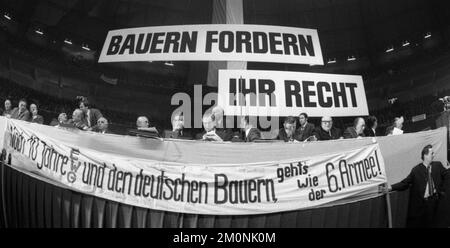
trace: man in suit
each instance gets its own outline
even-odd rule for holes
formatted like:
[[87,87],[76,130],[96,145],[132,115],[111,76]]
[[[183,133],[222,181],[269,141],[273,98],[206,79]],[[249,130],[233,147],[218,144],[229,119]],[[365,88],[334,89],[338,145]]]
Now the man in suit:
[[374,116],[370,116],[367,118],[366,125],[366,126],[364,130],[364,135],[367,137],[374,137],[378,136],[378,134],[376,130],[377,126],[377,118]]
[[310,123],[308,123],[308,115],[305,113],[301,113],[299,116],[299,122],[300,126],[297,130],[297,136],[299,141],[303,141],[311,137],[312,137],[315,128],[314,124]]
[[11,117],[12,111],[13,110],[12,107],[11,101],[10,99],[6,99],[4,103],[5,110],[3,111],[2,115],[9,118]]
[[204,132],[202,134],[202,140],[207,141],[224,141],[224,132],[218,133],[217,132],[215,115],[212,113],[208,113],[208,112],[204,114],[204,116],[202,120],[204,128]]
[[216,131],[215,131],[221,138],[222,136],[223,141],[231,141],[233,137],[233,131],[229,128],[226,127],[226,123],[222,120],[224,120],[224,109],[219,106],[215,106],[212,110],[212,114],[214,115],[216,126]]
[[363,118],[359,117],[355,118],[355,119],[352,127],[348,127],[345,131],[343,135],[344,138],[347,139],[362,137],[364,137],[365,136],[363,132],[365,127],[365,122]]
[[331,117],[329,116],[323,116],[321,119],[321,126],[316,128],[313,133],[313,134],[317,140],[331,140],[340,139],[341,137],[341,130],[337,128],[333,127],[333,121]]
[[85,97],[84,99],[80,101],[79,107],[84,113],[86,120],[87,126],[90,128],[94,128],[96,125],[99,118],[103,117],[102,113],[97,109],[93,108],[91,108],[91,106],[89,102]]
[[136,129],[133,129],[129,130],[129,134],[133,136],[143,137],[148,138],[159,138],[160,136],[159,132],[158,131],[155,127],[150,127],[149,119],[145,116],[140,116],[137,118],[136,125]]
[[185,139],[189,140],[193,139],[192,134],[187,130],[185,130],[184,125],[184,116],[182,112],[177,112],[179,113],[175,113],[172,119],[172,131],[170,132],[165,132],[164,138],[180,139]]
[[11,118],[25,121],[30,121],[30,113],[27,109],[27,102],[25,99],[21,99],[19,102],[19,103],[18,107],[14,108],[11,113]]
[[433,149],[431,145],[426,145],[421,152],[421,158],[423,162],[415,166],[407,177],[399,183],[392,185],[391,189],[395,191],[410,189],[408,212],[407,225],[409,227],[431,227],[435,226],[437,219],[443,217],[435,215],[439,199],[445,195],[444,182],[448,172],[440,162],[433,161],[434,157]]
[[284,127],[280,129],[277,138],[279,140],[283,140],[286,142],[294,142],[299,140],[297,140],[296,125],[296,119],[292,116],[288,116],[284,121],[283,126]]
[[109,128],[109,124],[107,119],[104,117],[100,117],[97,122],[96,129],[94,131],[102,134],[111,133],[108,128]]
[[79,109],[75,109],[72,115],[72,119],[68,121],[68,123],[73,125],[74,127],[84,131],[90,131],[93,129],[87,126],[86,120],[84,117],[84,113],[83,111]]
[[253,123],[253,121],[252,119],[251,121],[249,116],[245,116],[241,117],[241,127],[244,133],[243,134],[243,140],[246,142],[253,142],[253,141],[261,139],[261,134],[258,128],[254,127],[255,125],[251,124]]
[[33,104],[30,105],[30,111],[32,115],[31,122],[34,123],[43,124],[44,122],[44,118],[40,115],[38,114],[38,110],[37,105],[33,103]]

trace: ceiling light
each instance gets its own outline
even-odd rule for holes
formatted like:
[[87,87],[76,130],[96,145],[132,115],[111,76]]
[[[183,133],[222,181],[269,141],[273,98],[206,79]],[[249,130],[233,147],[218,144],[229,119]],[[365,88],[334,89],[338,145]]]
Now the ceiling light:
[[392,46],[391,46],[384,52],[388,53],[394,51],[394,47]]
[[165,62],[164,64],[168,66],[173,66],[175,65],[171,62]]
[[71,40],[70,40],[66,38],[64,41],[64,43],[71,45],[72,45],[72,44]]
[[4,16],[6,19],[11,20],[11,18],[9,14],[7,13],[5,13]]
[[351,55],[349,57],[348,55],[347,61],[352,61],[356,60],[355,56]]
[[409,40],[408,42],[407,40],[403,42],[402,45],[403,47],[408,46],[410,45]]
[[43,35],[44,34],[41,29],[36,29],[35,32],[36,33],[40,35]]
[[423,37],[426,39],[430,38],[431,36],[431,32],[427,32],[425,36]]
[[329,58],[327,63],[330,64],[336,63],[336,58]]

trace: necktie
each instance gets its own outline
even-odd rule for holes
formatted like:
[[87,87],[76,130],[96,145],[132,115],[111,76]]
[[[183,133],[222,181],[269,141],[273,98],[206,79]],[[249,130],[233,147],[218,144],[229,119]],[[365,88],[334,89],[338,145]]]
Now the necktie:
[[434,193],[434,185],[431,172],[431,164],[430,164],[427,169],[428,181],[427,179],[428,183],[429,197],[431,197]]

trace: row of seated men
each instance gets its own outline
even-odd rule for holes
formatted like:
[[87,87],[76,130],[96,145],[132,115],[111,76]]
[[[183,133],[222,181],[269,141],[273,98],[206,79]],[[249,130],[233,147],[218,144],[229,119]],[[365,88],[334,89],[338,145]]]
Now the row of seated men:
[[[344,138],[355,138],[367,136],[378,136],[377,129],[377,119],[373,116],[368,116],[367,121],[360,117],[355,119],[353,126],[349,127],[342,133],[340,129],[334,127],[332,118],[327,116],[322,117],[320,127],[315,127],[314,124],[308,122],[308,115],[302,112],[297,118],[290,116],[285,119],[283,126],[278,132],[277,139],[287,142],[324,140],[330,140]],[[210,113],[205,114],[203,121],[204,130],[201,134],[194,135],[188,130],[184,130],[184,116],[180,113],[175,115],[172,121],[173,130],[164,132],[163,136],[167,138],[184,139],[194,139],[210,141],[236,141],[252,142],[257,140],[261,140],[261,133],[248,116],[242,117],[240,122],[241,132],[233,132],[232,129],[226,128],[223,121],[224,114],[223,109],[219,107],[215,107]],[[110,133],[108,126],[108,121],[98,109],[92,108],[87,99],[83,98],[79,103],[79,108],[73,110],[72,119],[68,119],[65,113],[58,114],[58,121],[54,121],[50,125],[55,126],[72,127],[87,131],[93,131],[101,133]],[[8,98],[4,103],[5,109],[3,112],[3,116],[42,124],[44,121],[42,116],[38,114],[38,109],[36,104],[31,104],[29,111],[27,108],[27,100],[21,99],[17,107],[12,109],[11,102]],[[136,129],[129,130],[129,135],[154,138],[161,136],[155,127],[150,127],[148,118],[144,116],[139,116],[136,122]],[[402,122],[398,125],[394,125],[390,131],[401,130]],[[299,126],[297,129],[297,120],[298,119]]]
[[[333,117],[325,116],[321,118],[321,124],[318,128],[313,124],[308,122],[308,115],[302,112],[297,118],[292,116],[285,118],[283,126],[278,132],[277,139],[287,142],[295,142],[325,140],[331,140],[345,138],[345,139],[380,135],[377,131],[377,119],[373,116],[369,116],[366,120],[361,117],[356,118],[352,126],[347,128],[344,132],[333,126]],[[246,116],[241,117],[240,122],[241,132],[233,132],[232,129],[224,127],[223,114],[223,109],[216,107],[210,113],[206,113],[203,118],[203,124],[204,130],[201,134],[194,135],[188,130],[184,129],[183,115],[180,113],[175,115],[172,121],[173,130],[165,133],[165,137],[179,139],[193,139],[211,141],[253,142],[262,139],[261,132],[253,123],[252,117]],[[297,128],[297,121],[300,126]]]

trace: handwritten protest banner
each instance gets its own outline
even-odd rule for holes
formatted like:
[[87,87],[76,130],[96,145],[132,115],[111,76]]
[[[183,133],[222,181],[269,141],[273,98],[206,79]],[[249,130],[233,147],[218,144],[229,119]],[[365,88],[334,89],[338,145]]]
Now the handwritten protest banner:
[[237,215],[260,214],[302,209],[348,202],[357,199],[377,196],[378,186],[386,182],[386,175],[384,161],[377,142],[356,149],[344,150],[340,152],[286,160],[236,164],[189,164],[136,158],[105,153],[63,142],[57,139],[48,137],[45,133],[34,131],[33,124],[8,119],[4,139],[4,146],[11,157],[11,166],[25,173],[38,177],[42,180],[83,193],[136,206],[160,210],[198,214]]

